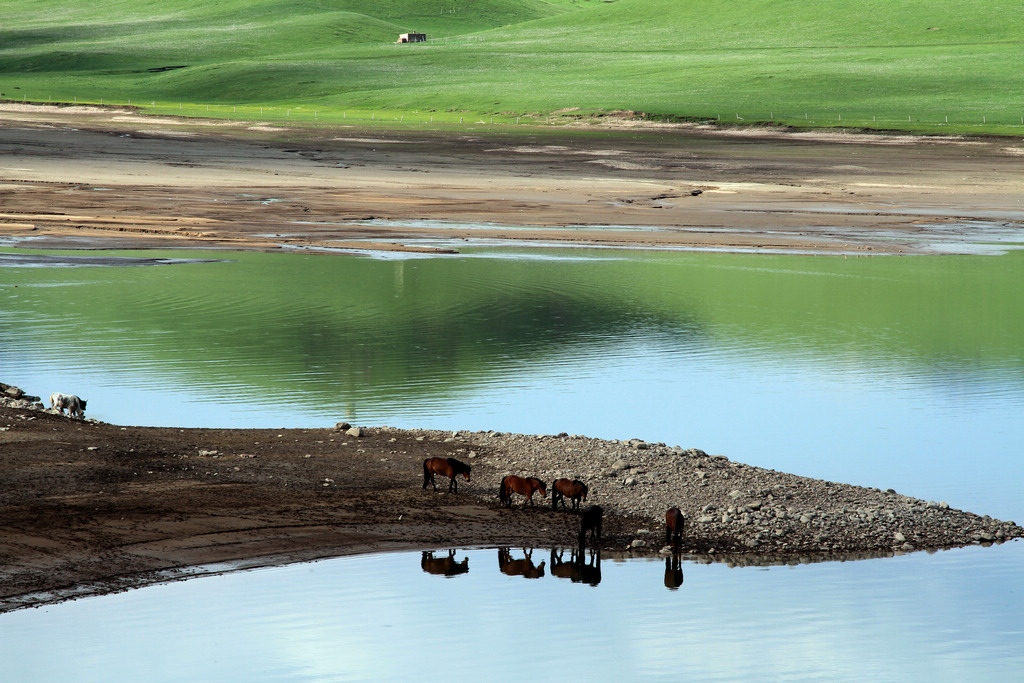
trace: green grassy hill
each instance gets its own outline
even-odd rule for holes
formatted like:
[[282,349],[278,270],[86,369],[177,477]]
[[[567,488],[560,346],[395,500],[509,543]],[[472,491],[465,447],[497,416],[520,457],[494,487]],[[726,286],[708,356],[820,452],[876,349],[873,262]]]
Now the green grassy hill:
[[[500,122],[572,109],[574,115],[629,110],[660,117],[782,122],[798,125],[855,125],[937,131],[1024,132],[1024,16],[1015,2],[964,0],[863,0],[859,3],[817,0],[494,0],[227,0],[215,3],[192,0],[112,0],[106,3],[72,3],[56,0],[22,0],[0,11],[0,90],[7,99],[157,103],[156,109],[215,115],[256,115],[325,121],[346,117],[449,121],[495,115]],[[427,44],[396,45],[397,34],[412,30],[428,33]]]

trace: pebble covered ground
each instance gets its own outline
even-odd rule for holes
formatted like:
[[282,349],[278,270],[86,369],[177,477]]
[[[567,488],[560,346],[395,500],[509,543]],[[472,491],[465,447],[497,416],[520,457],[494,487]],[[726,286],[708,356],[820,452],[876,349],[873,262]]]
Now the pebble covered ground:
[[632,547],[661,549],[665,541],[665,511],[676,506],[687,516],[682,550],[689,552],[772,555],[795,555],[811,553],[855,553],[876,554],[993,543],[1024,537],[1024,529],[1015,523],[952,508],[944,502],[921,500],[895,492],[819,480],[733,462],[721,455],[709,455],[697,448],[684,448],[639,440],[603,440],[568,434],[548,435],[422,431],[422,438],[466,444],[457,451],[477,468],[481,465],[495,470],[495,480],[506,474],[535,475],[549,484],[557,477],[576,478],[590,485],[588,503],[600,504],[608,514],[621,515],[637,522]]
[[[587,505],[600,504],[610,520],[609,549],[643,552],[665,551],[665,511],[676,506],[685,514],[685,529],[679,550],[694,555],[726,554],[740,562],[790,561],[794,558],[833,559],[840,555],[861,557],[980,544],[987,545],[1024,537],[1024,529],[1015,523],[956,509],[943,502],[917,499],[900,493],[809,478],[734,462],[721,455],[710,455],[698,448],[685,448],[636,439],[604,440],[569,434],[545,435],[400,429],[391,427],[354,427],[339,423],[334,431],[350,431],[369,449],[385,448],[380,455],[414,457],[408,450],[395,451],[394,442],[417,444],[424,452],[447,453],[472,465],[474,486],[463,488],[463,496],[474,498],[483,508],[498,509],[497,485],[506,474],[538,477],[549,485],[557,478],[579,479],[589,486]],[[56,412],[16,387],[0,383],[0,405],[35,411]],[[411,491],[420,490],[417,471],[410,474]],[[381,467],[412,467],[396,460]],[[551,504],[548,497],[538,504]],[[550,530],[537,526],[538,533]]]

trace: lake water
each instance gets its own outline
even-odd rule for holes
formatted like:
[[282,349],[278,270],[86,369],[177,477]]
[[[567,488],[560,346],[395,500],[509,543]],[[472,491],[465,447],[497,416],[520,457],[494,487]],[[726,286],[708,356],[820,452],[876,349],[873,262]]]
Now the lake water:
[[[600,567],[600,582],[595,586],[552,575],[550,551],[532,550],[533,566],[544,574],[533,579],[499,572],[499,549],[457,550],[455,557],[467,572],[449,577],[424,572],[420,553],[363,556],[202,578],[0,616],[0,678],[6,681],[146,682],[197,681],[515,680],[572,681],[672,680],[725,681],[1015,681],[1024,673],[1019,616],[1007,611],[1004,602],[1020,585],[1020,562],[992,549],[970,548],[933,554],[920,553],[885,560],[751,569],[683,562],[677,590],[667,589],[665,560],[595,561],[588,556],[588,565]],[[977,581],[977,565],[986,566],[987,585]],[[526,559],[523,549],[510,549],[513,560]]]
[[[329,426],[342,419],[357,424],[638,438],[725,454],[733,460],[825,479],[884,488],[1017,522],[1024,520],[1024,314],[1024,255],[855,258],[588,250],[469,248],[461,256],[381,258],[303,254],[104,252],[100,255],[215,260],[210,262],[112,266],[75,264],[74,253],[44,268],[0,262],[0,379],[33,393],[72,392],[89,399],[88,416],[121,424],[197,426]],[[563,617],[563,628],[584,633],[566,656],[578,667],[608,658],[606,636],[633,643],[618,659],[592,671],[665,673],[671,662],[700,679],[758,678],[763,670],[791,679],[903,680],[1024,680],[1019,652],[1024,652],[1024,554],[1018,541],[1001,547],[762,571],[687,564],[685,586],[649,596],[614,597],[612,572],[654,571],[646,563],[616,565],[588,596],[617,633],[591,636],[590,618]],[[472,650],[485,633],[548,653],[531,673],[544,678],[558,653],[522,633],[525,623],[553,630],[552,602],[585,587],[547,578],[530,604],[494,606],[488,630],[465,635]],[[363,657],[390,666],[396,655],[368,635],[347,635],[348,617],[301,628],[310,655],[329,645],[348,652],[361,641]],[[422,576],[453,591],[463,619],[485,619],[476,566],[490,561],[471,558],[472,573],[451,579]],[[114,604],[156,591],[196,590],[207,581],[256,581],[257,572],[160,587],[46,609],[88,624],[87,604]],[[410,623],[388,627],[427,633],[445,606],[407,610]],[[459,654],[432,653],[423,669],[459,676]],[[288,671],[293,680],[334,680],[315,669]],[[285,629],[291,616],[260,616],[263,626]],[[272,570],[301,577],[319,565]],[[0,634],[24,617],[0,615]],[[338,559],[338,568],[386,560]],[[365,585],[366,593],[391,595],[389,587]],[[672,658],[667,653],[675,631],[683,632]]]

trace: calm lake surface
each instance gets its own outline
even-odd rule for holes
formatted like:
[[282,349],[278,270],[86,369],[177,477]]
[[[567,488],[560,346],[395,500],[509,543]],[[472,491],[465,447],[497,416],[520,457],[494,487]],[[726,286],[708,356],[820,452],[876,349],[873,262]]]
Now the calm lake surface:
[[[100,265],[75,263],[82,252],[48,252],[45,266],[0,260],[0,379],[34,393],[73,392],[89,400],[88,416],[121,424],[238,427],[329,426],[342,419],[357,424],[638,438],[720,453],[738,461],[825,479],[884,488],[1017,522],[1024,520],[1024,255],[855,258],[592,250],[479,249],[456,256],[427,258],[209,252],[103,252],[89,255],[218,261],[199,263]],[[357,558],[193,581],[33,611],[89,625],[93,609],[127,615],[129,600],[285,575],[280,591],[305,593],[323,567],[358,578],[352,590],[394,601],[387,626],[416,657],[402,658],[377,635],[357,629],[376,609],[347,610],[343,593],[321,592],[333,615],[302,622],[269,599],[225,598],[215,604],[259,613],[221,617],[255,639],[285,638],[310,659],[310,667],[278,670],[288,680],[381,678],[362,666],[330,668],[338,653],[355,651],[368,665],[406,667],[383,674],[562,678],[551,667],[560,655],[595,678],[692,672],[698,680],[750,678],[881,680],[1024,680],[1024,552],[1015,544],[867,561],[760,570],[686,564],[686,584],[669,593],[652,563],[606,564],[605,579],[597,588],[547,578],[514,585],[523,595],[490,605],[484,596],[503,592],[479,582],[498,569],[494,551],[468,551],[472,573],[450,579],[422,574],[418,557]],[[455,628],[442,617],[450,607],[459,620],[488,625],[461,636],[470,650],[461,654],[423,647],[412,635]],[[537,652],[541,661],[520,674],[479,651],[485,633],[504,653]],[[429,597],[369,580],[405,570],[430,583]],[[552,603],[583,596],[586,609],[556,617]],[[0,616],[0,641],[8,641],[22,612]],[[651,595],[616,594],[618,584],[650,586]],[[200,645],[194,632],[160,658]],[[182,616],[147,628],[187,628],[189,616]],[[245,644],[220,649],[225,659],[245,658]],[[554,650],[556,628],[565,631],[566,648]],[[50,644],[40,641],[17,649],[37,653]]]
[[[571,681],[679,680],[714,681],[1015,681],[1024,671],[1019,619],[1003,603],[1019,587],[1020,562],[994,549],[971,548],[932,554],[919,553],[886,560],[759,569],[683,563],[679,588],[666,589],[664,560],[601,561],[600,584],[593,586],[552,575],[549,551],[532,550],[533,563],[544,575],[531,579],[499,572],[498,550],[458,550],[455,556],[468,572],[448,577],[423,572],[420,553],[366,556],[202,578],[0,616],[0,678],[6,681],[118,682],[423,680],[430,681],[516,680]],[[979,565],[985,566],[986,585],[976,579]],[[520,561],[526,554],[516,547],[509,554]]]

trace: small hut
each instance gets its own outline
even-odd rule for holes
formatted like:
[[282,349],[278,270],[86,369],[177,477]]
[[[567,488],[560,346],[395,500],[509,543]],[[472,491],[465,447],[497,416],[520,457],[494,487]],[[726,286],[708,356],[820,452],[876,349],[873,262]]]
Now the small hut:
[[413,32],[411,33],[406,33],[400,34],[397,43],[413,43],[426,42],[427,40],[426,34]]

